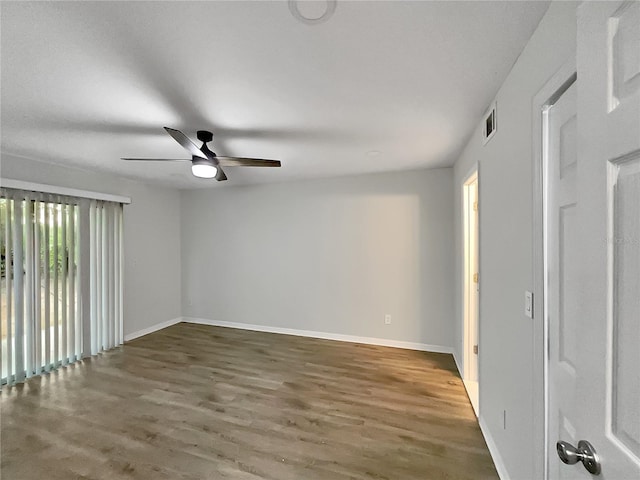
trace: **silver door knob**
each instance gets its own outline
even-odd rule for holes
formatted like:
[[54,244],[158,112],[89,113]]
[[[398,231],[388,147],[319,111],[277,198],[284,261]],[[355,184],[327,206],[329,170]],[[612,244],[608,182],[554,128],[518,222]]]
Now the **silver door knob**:
[[595,450],[591,444],[585,440],[579,440],[577,448],[566,442],[562,441],[558,441],[556,445],[557,452],[559,457],[563,463],[571,465],[575,464],[579,461],[581,461],[588,472],[594,475],[599,475],[601,472],[601,466],[599,458]]

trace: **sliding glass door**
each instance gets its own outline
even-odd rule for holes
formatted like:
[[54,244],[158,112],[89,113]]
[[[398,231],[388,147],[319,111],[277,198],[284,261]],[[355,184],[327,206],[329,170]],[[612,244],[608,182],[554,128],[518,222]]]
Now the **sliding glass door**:
[[[8,189],[0,189],[0,367],[2,383],[12,384],[121,344],[122,340],[122,204]],[[83,298],[87,308],[82,308]]]
[[78,223],[78,206],[76,200],[61,198],[54,201],[45,201],[38,198],[25,198],[4,190],[0,202],[0,250],[2,257],[0,292],[0,324],[2,372],[3,383],[21,380],[63,364],[80,359],[82,324],[78,308],[78,264],[79,258]]

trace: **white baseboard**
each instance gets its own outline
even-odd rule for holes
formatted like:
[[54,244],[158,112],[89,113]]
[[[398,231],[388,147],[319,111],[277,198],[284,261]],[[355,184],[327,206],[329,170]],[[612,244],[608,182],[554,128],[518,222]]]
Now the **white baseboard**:
[[154,332],[168,327],[183,321],[184,320],[180,317],[163,322],[159,323],[149,327],[125,335],[124,338],[125,342],[130,341],[137,338]]
[[467,396],[468,396],[476,417],[479,417],[480,413],[479,412],[479,386],[478,382],[470,381],[463,378],[463,384],[467,392]]
[[456,351],[453,351],[453,355],[456,366],[459,374],[461,378],[465,378],[463,376],[463,371],[460,364],[458,356]]
[[496,469],[501,480],[510,480],[506,467],[499,452],[498,448],[490,433],[488,428],[483,418],[481,416],[479,419],[479,424],[486,443],[495,465]]
[[422,351],[453,354],[453,348],[443,346],[378,338],[357,336],[286,328],[260,325],[220,321],[216,321],[208,319],[189,317],[183,317],[181,321],[190,323],[239,329],[281,334],[308,337],[331,340],[391,347]]

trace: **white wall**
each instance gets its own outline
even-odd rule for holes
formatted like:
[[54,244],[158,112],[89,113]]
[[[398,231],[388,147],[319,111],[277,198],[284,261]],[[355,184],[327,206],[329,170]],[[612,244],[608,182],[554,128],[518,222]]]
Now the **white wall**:
[[[576,53],[576,3],[554,1],[497,95],[497,133],[486,146],[482,146],[480,125],[454,167],[455,203],[455,233],[456,351],[462,352],[462,218],[461,191],[464,177],[475,162],[480,163],[480,355],[480,419],[495,445],[510,479],[542,478],[539,469],[541,445],[536,445],[534,439],[543,427],[543,419],[534,417],[534,403],[541,402],[543,398],[533,398],[533,323],[524,314],[524,291],[533,290],[532,215],[533,176],[532,99],[550,77]],[[503,429],[503,413],[506,409],[507,423]]]
[[127,196],[132,197],[132,203],[124,208],[124,331],[126,335],[181,316],[180,253],[180,227],[179,212],[180,196],[179,191],[145,184],[101,173],[94,173],[3,154],[0,163],[0,177]]
[[[359,176],[307,182],[180,192],[120,178],[3,154],[0,163],[0,177],[129,196],[133,203],[125,208],[125,335],[183,316],[433,345],[449,349],[453,344],[453,245],[452,168]],[[384,314],[392,314],[392,325],[384,325]]]
[[[273,185],[183,191],[181,206],[182,229],[183,315],[198,318],[403,341],[450,347],[453,343],[453,233],[452,168],[368,175]],[[392,325],[384,325],[385,313],[392,314]]]

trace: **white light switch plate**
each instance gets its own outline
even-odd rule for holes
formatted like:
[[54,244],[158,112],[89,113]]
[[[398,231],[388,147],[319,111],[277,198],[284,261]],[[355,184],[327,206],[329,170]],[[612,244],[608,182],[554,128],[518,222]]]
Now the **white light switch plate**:
[[533,293],[529,291],[525,291],[525,315],[530,318],[533,318]]

